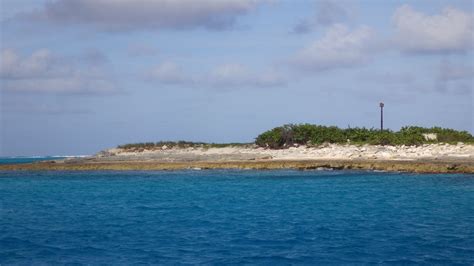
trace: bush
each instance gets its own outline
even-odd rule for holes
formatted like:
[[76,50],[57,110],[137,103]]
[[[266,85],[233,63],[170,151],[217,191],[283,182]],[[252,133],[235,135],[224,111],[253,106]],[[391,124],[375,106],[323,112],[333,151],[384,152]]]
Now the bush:
[[[361,144],[384,145],[418,145],[426,143],[441,142],[448,142],[453,143],[461,141],[461,142],[474,143],[474,137],[466,131],[458,131],[451,129],[446,129],[437,127],[429,128],[424,128],[415,126],[403,127],[397,132],[386,130],[381,131],[376,129],[356,128],[341,129],[334,126],[326,126],[307,124],[288,124],[283,126],[274,128],[257,136],[255,143],[259,146],[277,149],[290,147],[294,144],[313,144],[317,145],[323,143],[344,143],[348,140],[352,143]],[[423,133],[436,133],[438,138],[437,141],[429,140],[425,140]]]
[[[386,130],[381,131],[373,128],[369,129],[365,128],[353,128],[341,129],[335,126],[325,126],[309,124],[287,124],[264,132],[255,138],[255,144],[261,147],[265,147],[276,149],[287,148],[296,144],[304,145],[308,144],[317,145],[324,143],[346,143],[348,139],[351,143],[358,144],[387,145],[418,145],[426,143],[434,143],[438,142],[453,143],[461,142],[470,143],[474,143],[474,137],[468,132],[438,127],[426,128],[415,126],[409,126],[403,127],[397,132]],[[239,146],[250,147],[252,144],[244,143],[226,143],[220,144],[199,142],[179,141],[162,141],[158,142],[151,142],[128,144],[117,146],[120,148],[129,150],[160,149],[164,146],[170,148],[179,147],[177,148],[200,147],[204,148],[219,147]],[[433,133],[437,134],[437,140],[425,140],[423,133]]]
[[355,143],[367,143],[376,132],[377,131],[373,129],[359,128],[349,128],[345,130],[345,132],[346,138]]
[[258,146],[274,148],[274,149],[281,148],[288,145],[292,145],[295,141],[294,136],[294,130],[293,125],[286,125],[274,128],[271,130],[265,132],[257,137],[255,142]]
[[436,127],[434,127],[429,129],[430,133],[436,133],[438,138],[438,141],[443,142],[451,143],[460,142],[473,142],[473,137],[469,132],[465,131],[458,131],[451,129]]
[[399,144],[399,139],[396,133],[393,132],[389,130],[382,130],[384,131],[373,132],[370,137],[368,143],[372,145],[395,145]]
[[306,124],[301,124],[297,125],[293,124],[288,124],[283,126],[274,128],[259,135],[256,139],[256,145],[263,147],[267,147],[276,149],[279,148],[283,148],[291,146],[295,144],[320,144],[325,142],[338,143],[342,143],[346,141],[346,137],[343,130],[333,126],[331,127],[322,126]]

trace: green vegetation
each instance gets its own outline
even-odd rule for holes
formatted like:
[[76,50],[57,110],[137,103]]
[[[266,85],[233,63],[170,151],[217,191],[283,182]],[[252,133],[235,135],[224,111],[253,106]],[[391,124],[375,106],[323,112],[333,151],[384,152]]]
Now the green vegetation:
[[[292,146],[296,144],[303,145],[319,145],[323,143],[344,143],[361,144],[384,145],[417,145],[429,143],[439,143],[437,142],[452,143],[462,142],[469,143],[474,143],[474,137],[466,131],[459,131],[437,127],[429,128],[425,128],[413,126],[403,127],[397,132],[386,130],[381,131],[373,128],[369,129],[365,128],[351,128],[343,129],[333,126],[324,126],[308,124],[287,124],[267,131],[261,134],[257,137],[255,142],[258,146],[276,149],[285,148]],[[425,140],[424,133],[434,133],[438,136],[436,140]]]
[[[267,131],[256,137],[255,144],[261,147],[266,147],[274,149],[288,148],[296,144],[301,145],[319,145],[325,143],[336,143],[343,144],[347,143],[356,144],[387,145],[418,145],[430,143],[454,143],[461,142],[474,144],[474,138],[469,132],[437,127],[427,128],[412,126],[403,127],[398,131],[384,130],[361,128],[351,128],[343,129],[333,126],[326,126],[307,124],[287,124]],[[213,143],[180,141],[162,141],[158,142],[152,142],[128,144],[117,146],[120,148],[134,151],[159,149],[168,148],[210,148],[233,147],[252,147],[253,143]],[[433,133],[437,135],[437,140],[426,140],[423,134]]]
[[162,141],[158,142],[154,142],[136,143],[120,145],[119,144],[118,148],[130,150],[138,150],[143,149],[141,150],[147,149],[149,150],[167,148],[189,148],[193,147],[208,148],[215,148],[226,147],[237,146],[241,147],[253,145],[250,143],[209,143],[201,142],[179,141]]

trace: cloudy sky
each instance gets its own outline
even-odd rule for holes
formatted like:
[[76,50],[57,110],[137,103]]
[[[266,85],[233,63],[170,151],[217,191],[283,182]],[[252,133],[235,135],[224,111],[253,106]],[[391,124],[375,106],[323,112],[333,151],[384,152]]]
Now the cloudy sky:
[[379,1],[227,0],[0,0],[1,29],[0,102],[0,156],[25,155],[92,154],[101,149],[132,142],[168,140],[185,140],[215,142],[250,142],[262,131],[287,123],[311,123],[344,127],[379,127],[379,101],[385,101],[385,126],[396,131],[403,125],[442,126],[473,132],[474,43],[473,0]]

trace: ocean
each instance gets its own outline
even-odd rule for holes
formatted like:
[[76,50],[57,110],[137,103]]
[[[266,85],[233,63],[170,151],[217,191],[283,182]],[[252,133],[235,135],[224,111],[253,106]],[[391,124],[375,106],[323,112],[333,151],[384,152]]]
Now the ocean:
[[3,164],[16,164],[29,163],[42,161],[53,160],[57,160],[74,157],[83,157],[83,155],[79,156],[20,156],[4,157],[0,157],[0,165]]
[[0,172],[0,264],[264,264],[272,265],[277,264],[449,264],[474,265],[474,175],[433,175],[355,171],[307,171],[285,170],[272,171],[234,170],[185,171],[172,171],[24,172]]

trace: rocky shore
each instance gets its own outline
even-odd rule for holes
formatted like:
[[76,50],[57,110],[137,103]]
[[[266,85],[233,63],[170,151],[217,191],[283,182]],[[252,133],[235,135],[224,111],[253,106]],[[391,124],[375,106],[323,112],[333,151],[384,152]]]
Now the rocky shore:
[[211,148],[202,147],[180,148],[169,148],[165,146],[150,150],[142,149],[138,150],[113,148],[103,151],[93,156],[84,158],[77,158],[19,165],[0,165],[0,170],[166,170],[189,169],[272,169],[354,169],[415,172],[424,173],[474,173],[474,145],[460,143],[456,145],[442,144],[433,144],[417,146],[338,145],[332,144],[327,144],[316,147],[298,146],[277,150],[260,148],[252,145]]
[[270,159],[277,160],[322,160],[326,159],[337,160],[442,160],[474,160],[474,145],[459,143],[457,145],[443,144],[428,144],[417,146],[390,146],[368,145],[348,145],[326,144],[315,147],[301,146],[296,146],[285,149],[267,149],[251,145],[244,147],[236,146],[217,148],[169,148],[165,146],[158,149],[146,150],[133,150],[116,148],[103,151],[97,154],[94,159],[102,161],[113,161],[156,160],[170,162],[193,161],[209,161],[250,160]]

